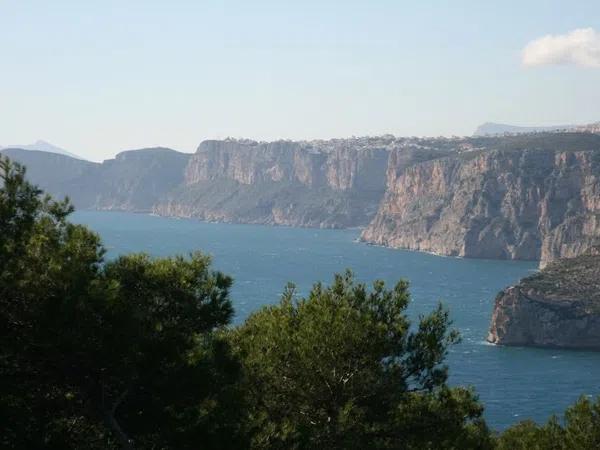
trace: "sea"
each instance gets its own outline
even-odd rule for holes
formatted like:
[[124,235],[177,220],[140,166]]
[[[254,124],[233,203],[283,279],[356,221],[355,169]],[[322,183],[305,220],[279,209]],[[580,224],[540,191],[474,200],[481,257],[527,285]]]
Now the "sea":
[[141,214],[115,212],[77,211],[71,221],[87,225],[101,236],[108,251],[107,259],[131,252],[144,252],[157,256],[184,254],[199,250],[212,256],[214,268],[232,276],[235,280],[231,295],[236,312],[234,323],[239,323],[261,306],[278,302],[287,282],[295,283],[301,295],[308,293],[313,283],[320,281],[329,283],[335,274],[351,268],[358,280],[369,283],[377,279],[384,280],[390,288],[400,279],[409,280],[412,301],[407,311],[414,320],[434,309],[440,301],[450,310],[453,326],[461,333],[462,341],[451,348],[447,359],[450,385],[473,386],[485,408],[485,418],[492,429],[501,430],[520,420],[531,419],[541,423],[554,414],[559,415],[581,395],[593,397],[600,395],[600,352],[568,351],[549,349],[495,346],[485,342],[495,297],[500,290],[537,270],[537,262],[454,258],[368,245],[358,241],[360,229],[335,230],[211,223],[188,219],[167,218]]

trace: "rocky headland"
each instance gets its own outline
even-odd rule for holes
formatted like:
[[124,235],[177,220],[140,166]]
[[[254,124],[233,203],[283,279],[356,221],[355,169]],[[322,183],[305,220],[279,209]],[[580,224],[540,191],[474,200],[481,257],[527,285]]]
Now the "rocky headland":
[[539,272],[524,279],[517,285],[508,288],[499,293],[496,299],[490,329],[487,340],[492,343],[513,346],[533,346],[578,349],[600,350],[600,255],[587,254],[553,262]]

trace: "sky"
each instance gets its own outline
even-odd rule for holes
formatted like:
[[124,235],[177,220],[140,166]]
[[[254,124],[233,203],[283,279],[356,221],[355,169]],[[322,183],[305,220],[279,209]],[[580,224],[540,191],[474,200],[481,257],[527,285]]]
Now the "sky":
[[157,146],[192,152],[203,139],[245,137],[258,140],[327,138],[383,134],[408,135],[469,135],[482,122],[490,121],[523,125],[553,125],[600,121],[600,1],[489,1],[313,0],[294,1],[228,0],[214,1],[60,1],[0,0],[0,145],[25,144],[42,139],[92,160],[108,159],[121,150]]

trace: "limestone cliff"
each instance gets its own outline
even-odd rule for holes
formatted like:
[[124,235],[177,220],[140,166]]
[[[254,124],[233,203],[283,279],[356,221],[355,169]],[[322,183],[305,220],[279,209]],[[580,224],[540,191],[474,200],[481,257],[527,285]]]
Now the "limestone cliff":
[[546,269],[521,281],[517,286],[510,287],[499,293],[496,299],[490,329],[487,340],[493,343],[505,345],[556,347],[600,350],[600,255],[583,255],[575,258],[556,261],[548,265]]
[[561,257],[578,255],[597,242],[600,232],[600,136],[591,134],[565,133],[492,138],[478,138],[470,141],[472,150],[406,167],[398,163],[398,153],[392,153],[387,173],[387,190],[376,217],[362,235],[363,240],[377,244],[457,256],[486,258],[542,260],[542,264]]
[[374,215],[385,188],[385,175],[389,151],[385,148],[374,146],[359,148],[351,144],[328,147],[325,142],[303,142],[281,141],[262,143],[245,140],[226,140],[222,141],[204,141],[190,160],[185,170],[184,184],[171,192],[154,207],[154,212],[162,215],[199,218],[203,220],[319,227],[348,227],[366,225]]
[[458,256],[542,260],[542,264],[557,258],[578,255],[597,242],[600,231],[600,135],[570,132],[495,137],[453,138],[398,138],[390,136],[293,142],[289,141],[263,142],[240,140],[204,141],[193,156],[162,148],[123,152],[113,159],[97,164],[43,152],[5,151],[28,166],[31,179],[52,194],[60,196],[69,195],[78,208],[106,209],[145,212],[215,221],[321,227],[345,227],[368,226],[361,238],[372,243]]
[[46,153],[17,151],[16,159],[26,163],[30,170],[31,179],[52,194],[60,196],[69,195],[78,208],[148,212],[180,217],[195,217],[203,220],[319,227],[350,227],[367,225],[374,215],[385,190],[385,175],[389,153],[395,149],[400,151],[403,166],[449,154],[457,142],[446,139],[397,138],[388,136],[328,140],[259,142],[243,140],[204,141],[193,156],[162,148],[126,151],[100,164],[83,162]]

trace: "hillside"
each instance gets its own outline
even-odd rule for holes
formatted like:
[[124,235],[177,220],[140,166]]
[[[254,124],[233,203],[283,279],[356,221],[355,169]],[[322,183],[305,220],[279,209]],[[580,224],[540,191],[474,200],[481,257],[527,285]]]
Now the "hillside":
[[58,154],[82,160],[85,159],[64,149],[42,140],[38,140],[32,144],[15,144],[4,146],[0,146],[0,150],[9,149],[18,149],[25,150],[46,152]]
[[87,196],[85,192],[94,190],[92,181],[95,174],[100,165],[95,163],[52,152],[10,148],[1,150],[0,153],[26,166],[28,177],[41,188],[59,198],[69,196],[75,201],[77,205],[82,207],[88,201],[80,201]]
[[102,163],[95,163],[77,159],[68,156],[47,152],[16,149],[4,149],[1,153],[25,165],[30,179],[46,191],[59,198],[69,196],[77,208],[133,211],[140,212],[149,212],[160,197],[180,184],[183,179],[183,173],[188,161],[189,155],[163,148],[154,148],[128,151],[120,153],[113,159],[107,160]]

